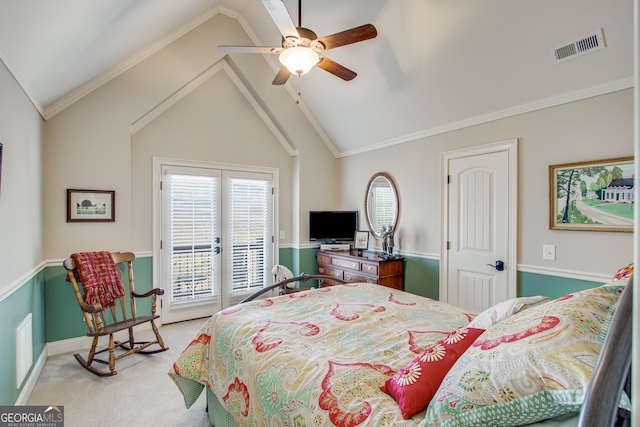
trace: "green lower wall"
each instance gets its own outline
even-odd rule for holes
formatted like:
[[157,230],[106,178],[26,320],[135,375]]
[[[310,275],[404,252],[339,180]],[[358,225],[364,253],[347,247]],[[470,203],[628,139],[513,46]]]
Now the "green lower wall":
[[298,254],[293,259],[297,262],[293,266],[292,271],[296,274],[306,273],[313,275],[317,274],[317,266],[316,255],[317,249],[313,248],[308,248],[295,251]]
[[565,295],[571,293],[599,286],[604,283],[576,279],[572,279],[538,274],[534,273],[518,272],[517,282],[518,286],[517,292],[518,296],[531,296],[542,295],[554,299]]
[[45,276],[44,271],[40,271],[27,281],[18,289],[0,302],[0,353],[0,405],[13,405],[18,398],[25,383],[20,388],[16,388],[16,329],[29,313],[32,313],[32,339],[33,351],[32,368],[43,350],[46,343],[45,322]]
[[[295,251],[291,248],[281,248],[279,252],[279,264],[287,266],[290,268],[294,265],[294,252],[296,256],[299,251]],[[296,274],[300,274],[300,272],[292,270]]]
[[434,299],[439,299],[439,261],[430,259],[410,257],[405,257],[405,291],[415,294]]
[[[20,288],[0,302],[0,340],[3,344],[0,348],[0,405],[14,405],[22,389],[16,389],[15,330],[29,312],[33,314],[33,359],[34,363],[41,354],[46,343],[84,336],[86,332],[86,326],[74,296],[71,286],[65,279],[65,269],[61,266],[53,266],[44,269],[25,282]],[[518,272],[518,296],[543,295],[554,298],[576,291],[600,285],[595,282],[530,273]],[[405,257],[405,291],[435,299],[439,298],[439,261],[415,257]],[[316,248],[297,249],[285,248],[279,252],[279,262],[288,267],[296,274],[304,273],[313,274],[317,273]],[[134,262],[136,292],[144,293],[152,288],[152,257],[139,257]],[[138,311],[142,313],[150,313],[150,302],[138,303]]]

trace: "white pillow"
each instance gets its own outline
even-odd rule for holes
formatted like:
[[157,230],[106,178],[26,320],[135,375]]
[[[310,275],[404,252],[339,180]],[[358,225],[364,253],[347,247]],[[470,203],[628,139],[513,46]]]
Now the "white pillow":
[[513,315],[526,308],[540,304],[549,301],[549,297],[539,296],[533,296],[531,297],[520,297],[507,300],[500,302],[480,313],[468,326],[474,328],[487,329],[493,325]]

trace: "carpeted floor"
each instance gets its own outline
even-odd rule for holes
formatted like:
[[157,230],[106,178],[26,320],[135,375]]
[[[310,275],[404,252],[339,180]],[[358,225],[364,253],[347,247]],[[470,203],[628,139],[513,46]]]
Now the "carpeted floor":
[[[152,355],[135,354],[116,361],[117,375],[103,378],[94,375],[83,368],[70,353],[57,355],[49,357],[27,404],[32,405],[64,405],[65,427],[104,426],[130,425],[137,426],[178,426],[201,427],[210,426],[206,410],[206,399],[204,393],[190,409],[186,409],[182,396],[167,374],[173,362],[194,336],[206,319],[191,321],[167,325],[160,328],[160,333],[170,350]],[[146,339],[143,333],[135,339]],[[80,353],[86,357],[86,351]]]

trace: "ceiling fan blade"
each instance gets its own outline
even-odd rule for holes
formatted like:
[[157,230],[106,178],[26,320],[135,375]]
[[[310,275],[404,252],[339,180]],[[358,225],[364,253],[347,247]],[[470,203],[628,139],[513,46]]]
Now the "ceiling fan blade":
[[273,53],[280,53],[283,49],[279,47],[263,46],[239,46],[219,45],[218,48],[220,51],[230,53],[264,53],[268,54]]
[[320,68],[346,81],[349,81],[353,79],[357,76],[357,73],[325,57],[321,56],[319,61],[316,65]]
[[317,40],[325,46],[325,50],[331,49],[350,44],[374,38],[377,36],[377,29],[371,24],[367,24],[347,30],[331,35],[320,38]]
[[282,66],[281,68],[275,77],[272,83],[274,85],[282,85],[286,83],[291,74],[285,66]]
[[283,36],[284,37],[292,36],[298,38],[299,36],[297,29],[290,16],[282,0],[262,0],[263,3],[269,14]]

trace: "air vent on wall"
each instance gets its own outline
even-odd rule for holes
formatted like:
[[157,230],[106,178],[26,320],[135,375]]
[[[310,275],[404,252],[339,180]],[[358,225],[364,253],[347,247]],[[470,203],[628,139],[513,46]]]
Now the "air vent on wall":
[[605,48],[605,45],[602,30],[602,28],[592,33],[574,40],[552,49],[553,59],[555,64],[561,63]]

